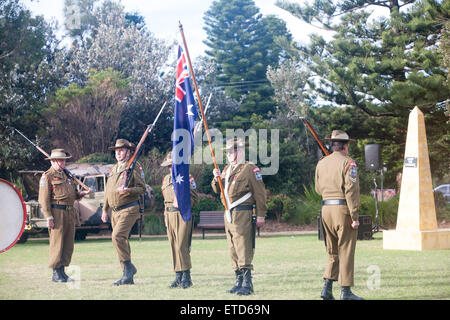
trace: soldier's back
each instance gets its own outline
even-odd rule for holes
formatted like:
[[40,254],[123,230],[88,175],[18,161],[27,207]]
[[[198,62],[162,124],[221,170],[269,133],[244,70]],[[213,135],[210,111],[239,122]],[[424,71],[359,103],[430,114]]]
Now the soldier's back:
[[316,180],[317,187],[320,191],[319,194],[321,194],[324,200],[327,199],[339,199],[344,198],[344,173],[346,168],[348,164],[352,162],[351,158],[345,155],[340,152],[333,152],[332,154],[326,157],[322,158],[319,162],[317,166],[317,182]]

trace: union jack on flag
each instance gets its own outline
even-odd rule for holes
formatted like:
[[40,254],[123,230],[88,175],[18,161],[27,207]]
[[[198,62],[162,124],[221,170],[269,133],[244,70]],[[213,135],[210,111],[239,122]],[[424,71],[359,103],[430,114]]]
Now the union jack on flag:
[[182,50],[181,46],[179,46],[177,63],[176,82],[175,98],[177,102],[181,103],[186,93],[184,84],[187,77],[188,79],[189,77],[189,73],[188,68],[183,50]]

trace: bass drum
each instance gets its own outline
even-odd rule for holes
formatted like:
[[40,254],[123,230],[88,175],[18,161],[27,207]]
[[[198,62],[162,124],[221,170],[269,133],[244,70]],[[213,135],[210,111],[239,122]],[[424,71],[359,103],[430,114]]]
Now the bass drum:
[[1,253],[9,249],[20,239],[25,227],[27,215],[24,199],[19,191],[14,185],[7,181],[0,178],[0,197],[1,201],[0,208],[0,253]]

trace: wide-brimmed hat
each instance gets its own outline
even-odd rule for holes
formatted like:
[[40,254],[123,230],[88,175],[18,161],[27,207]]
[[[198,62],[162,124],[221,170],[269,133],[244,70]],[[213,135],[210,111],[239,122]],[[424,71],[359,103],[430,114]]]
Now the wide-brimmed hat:
[[332,135],[328,135],[324,138],[327,140],[336,141],[341,141],[346,142],[355,141],[354,139],[350,139],[347,133],[341,130],[333,130],[331,134]]
[[172,152],[169,152],[161,164],[162,167],[167,166],[171,166],[172,164]]
[[231,139],[228,139],[226,142],[226,150],[236,149],[241,148],[243,148],[248,145],[241,138],[235,137]]
[[72,157],[69,153],[64,151],[65,150],[60,148],[58,149],[53,149],[51,152],[50,156],[47,158],[44,159],[48,160],[67,159],[72,158]]
[[128,140],[124,139],[117,139],[115,145],[115,146],[107,148],[110,150],[114,150],[120,148],[127,148],[133,150],[135,149],[135,145],[134,144],[129,142]]

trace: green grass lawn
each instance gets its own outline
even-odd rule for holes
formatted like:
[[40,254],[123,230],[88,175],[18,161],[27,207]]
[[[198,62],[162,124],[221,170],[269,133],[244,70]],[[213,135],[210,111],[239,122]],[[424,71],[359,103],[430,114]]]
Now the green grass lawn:
[[[76,243],[71,265],[80,281],[69,284],[51,282],[51,271],[48,267],[48,243],[47,239],[31,240],[24,244],[17,244],[9,250],[0,254],[0,300],[19,299],[173,299],[181,300],[228,299],[278,299],[288,300],[307,299],[319,299],[323,284],[322,275],[327,259],[322,240],[318,242],[316,233],[292,236],[265,236],[257,238],[253,278],[255,295],[241,297],[225,293],[234,283],[234,274],[232,270],[225,236],[215,237],[209,236],[204,240],[194,236],[191,253],[193,267],[191,271],[194,286],[185,290],[167,288],[174,276],[168,242],[166,238],[131,239],[132,259],[139,272],[135,275],[135,285],[115,287],[111,284],[122,276],[116,253],[110,239],[89,239]],[[355,260],[355,282],[354,293],[368,299],[450,299],[450,250],[416,251],[382,250],[382,234],[378,232],[373,240],[358,241]],[[334,296],[339,299],[340,287],[335,283]]]

